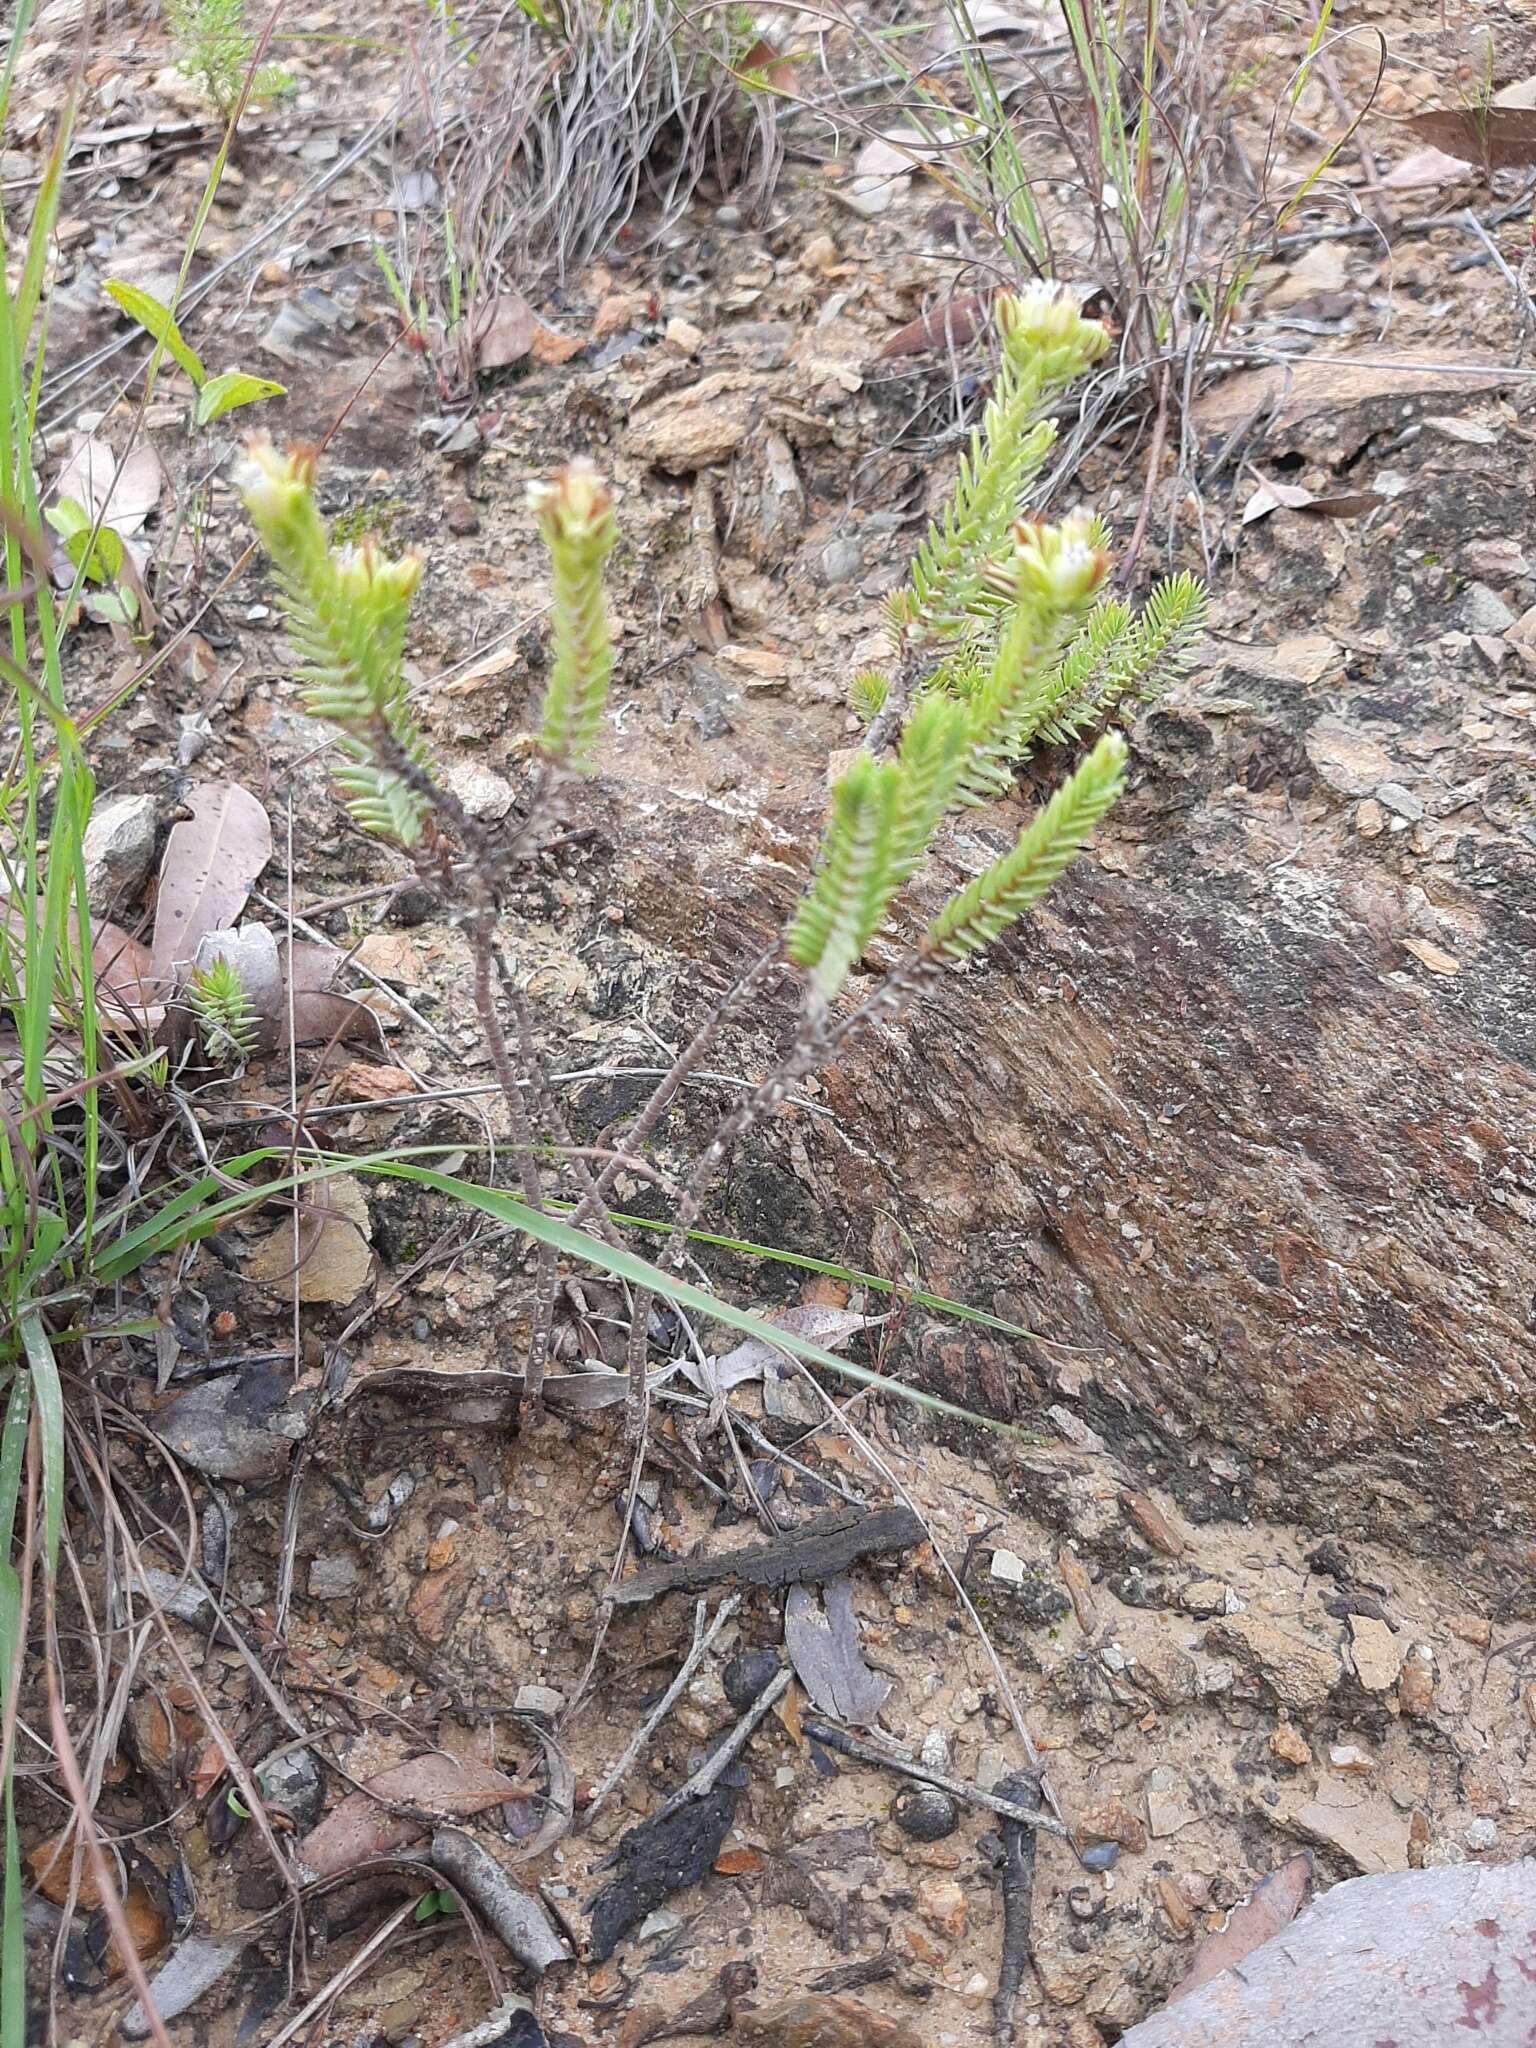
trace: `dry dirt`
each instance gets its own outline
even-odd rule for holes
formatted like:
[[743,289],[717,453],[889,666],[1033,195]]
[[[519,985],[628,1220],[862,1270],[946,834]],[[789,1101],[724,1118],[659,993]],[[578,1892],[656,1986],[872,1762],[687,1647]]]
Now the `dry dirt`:
[[[1245,342],[1351,361],[1294,376],[1277,424],[1206,478],[1205,529],[1217,544],[1210,640],[1190,682],[1136,728],[1136,786],[1086,872],[1004,957],[818,1085],[731,1172],[709,1221],[724,1232],[922,1284],[1042,1334],[1032,1341],[910,1312],[855,1353],[1012,1427],[964,1430],[856,1399],[850,1415],[927,1520],[930,1542],[852,1575],[864,1654],[892,1682],[879,1727],[983,1790],[1024,1763],[1004,1690],[1011,1687],[1067,1819],[1119,1853],[1099,1871],[1041,1835],[1018,2042],[1091,2048],[1156,2010],[1220,1915],[1300,1847],[1315,1852],[1314,1883],[1536,1847],[1536,1679],[1528,1450],[1536,1272],[1531,879],[1536,871],[1536,530],[1529,485],[1536,399],[1509,288],[1465,226],[1399,231],[1488,192],[1374,194],[1385,237],[1297,237],[1256,279]],[[883,648],[882,608],[954,463],[947,376],[934,360],[879,357],[954,266],[953,227],[923,176],[874,218],[850,210],[825,138],[806,140],[758,223],[707,189],[663,248],[615,259],[539,305],[584,351],[488,378],[473,411],[446,414],[423,360],[403,345],[369,243],[393,233],[388,137],[312,200],[305,187],[394,105],[390,62],[328,48],[350,11],[306,9],[298,100],[249,122],[191,275],[231,262],[188,330],[209,352],[290,385],[272,431],[320,442],[325,505],[428,557],[410,648],[430,737],[469,808],[495,821],[520,789],[546,587],[524,480],[589,451],[617,484],[619,669],[602,769],[508,905],[521,965],[581,1140],[626,1108],[794,897],[833,752],[851,742],[847,679]],[[341,1280],[294,1315],[288,1265],[254,1263],[278,1212],[237,1222],[124,1304],[182,1311],[163,1389],[150,1345],[101,1355],[102,1391],[141,1419],[225,1371],[288,1421],[266,1480],[187,1473],[210,1573],[291,1712],[323,1737],[331,1797],[397,1759],[439,1748],[542,1779],[527,1686],[576,1776],[577,1830],[519,1872],[580,1941],[602,1861],[734,1718],[720,1675],[735,1650],[783,1643],[783,1595],[750,1593],[618,1796],[585,1831],[579,1808],[679,1666],[694,1622],[686,1595],[617,1612],[589,1671],[630,1472],[620,1410],[526,1424],[484,1374],[520,1362],[528,1280],[520,1248],[411,1187],[367,1189],[369,1244],[340,1246]],[[759,1729],[721,1856],[607,1961],[553,1971],[535,1999],[546,2040],[635,2047],[743,1960],[760,2003],[819,1987],[947,2048],[992,2041],[1002,1908],[996,1820],[975,1808],[927,1845],[895,1826],[896,1776],[811,1743],[791,1701]],[[279,850],[262,889],[349,946],[386,992],[387,1062],[426,1100],[329,1118],[340,1149],[480,1144],[501,1126],[456,927],[430,895],[338,904],[403,872],[345,828],[285,665],[271,589],[253,566],[225,464],[202,543],[178,542],[165,621],[197,629],[97,743],[102,795],[151,792],[168,826],[189,776],[240,780],[267,804]],[[171,2031],[178,2042],[269,2042],[420,1881],[382,1874],[313,1904],[302,1957],[252,1828],[215,1847],[208,1740],[171,1658],[153,1645],[97,1813],[168,1881],[179,1932],[258,1928],[237,1971]],[[159,26],[136,4],[98,21],[84,99],[50,362],[63,373],[115,338],[99,279],[165,284],[207,166]],[[297,2039],[441,2047],[496,2003],[461,1924],[406,1925]],[[720,1438],[668,1417],[646,1474],[644,1545],[671,1556],[750,1540],[741,1481]],[[763,1486],[773,1445],[795,1448],[773,1504],[786,1527],[844,1490],[875,1503],[891,1489],[843,1430],[772,1418],[748,1386],[732,1396]],[[1409,150],[1391,117],[1434,100],[1449,48],[1434,16],[1358,9],[1393,55],[1367,134],[1385,168]],[[180,1623],[182,1651],[248,1763],[283,1738],[238,1649]],[[289,1081],[275,1062],[198,1101],[208,1145],[234,1151],[281,1131]],[[769,1059],[786,1013],[767,1000],[730,1039],[670,1140],[677,1154]],[[46,465],[81,425],[120,443],[133,415],[120,353],[49,398]],[[66,7],[22,62],[15,156],[36,149],[73,48]],[[167,1466],[105,1422],[140,1527],[182,1516]],[[1072,487],[1129,532],[1143,471],[1129,444],[1099,450]],[[105,2039],[125,2003],[120,1984],[59,1998],[60,2040]],[[798,1299],[790,1269],[720,1256],[711,1276],[757,1307]],[[1207,451],[1254,413],[1257,369],[1213,388],[1194,426]],[[122,656],[98,625],[71,639],[71,690],[94,702]],[[1370,498],[1341,517],[1288,502],[1241,523],[1260,485]],[[164,384],[145,421],[178,475],[181,396]],[[586,1282],[583,1342],[612,1347],[617,1295]],[[1533,69],[1529,21],[1497,20],[1501,77]],[[1337,58],[1346,99],[1370,81],[1375,57],[1349,42]],[[993,1653],[959,1605],[936,1551],[963,1576]],[[1197,564],[1198,521],[1185,504],[1179,560]],[[1518,265],[1522,220],[1490,231]],[[23,1850],[59,1820],[39,1803]]]

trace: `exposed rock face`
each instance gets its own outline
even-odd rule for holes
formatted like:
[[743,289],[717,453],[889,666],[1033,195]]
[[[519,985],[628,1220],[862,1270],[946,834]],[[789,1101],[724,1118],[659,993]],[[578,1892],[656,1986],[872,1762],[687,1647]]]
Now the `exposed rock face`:
[[[1036,1411],[1062,1386],[1113,1443],[1146,1437],[1196,1514],[1255,1504],[1335,1528],[1425,1540],[1436,1516],[1508,1549],[1536,1503],[1536,1469],[1521,1448],[1519,1419],[1536,1379],[1536,1233],[1530,1218],[1536,1103],[1536,923],[1514,864],[1440,920],[1321,816],[1287,823],[1284,808],[1228,787],[1238,763],[1213,764],[1210,727],[1191,713],[1161,713],[1141,747],[1142,786],[1092,856],[980,970],[945,980],[923,1006],[855,1044],[824,1084],[844,1138],[803,1117],[792,1129],[798,1170],[838,1241],[880,1243],[877,1212],[898,1216],[917,1244],[926,1286],[1006,1315],[1053,1340],[1034,1347],[945,1328],[924,1344],[927,1383],[954,1400],[1004,1416]],[[703,837],[697,807],[681,806],[620,863],[632,928],[724,980],[764,944],[802,879],[716,810]],[[947,843],[949,878],[976,871],[1008,822],[1000,812]],[[1403,943],[1430,922],[1461,971],[1453,977],[1427,969]],[[761,1059],[788,1010],[768,1003],[753,1012],[752,1055]],[[820,799],[815,790],[786,827],[809,844]],[[784,1126],[756,1154],[785,1146]]]

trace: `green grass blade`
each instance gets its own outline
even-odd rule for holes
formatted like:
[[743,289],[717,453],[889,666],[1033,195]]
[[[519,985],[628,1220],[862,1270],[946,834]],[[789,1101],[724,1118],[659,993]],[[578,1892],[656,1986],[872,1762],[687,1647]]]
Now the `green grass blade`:
[[329,1156],[305,1172],[231,1195],[227,1185],[264,1161],[287,1156],[280,1148],[264,1148],[224,1164],[218,1174],[201,1177],[101,1254],[97,1270],[103,1285],[109,1284],[159,1253],[208,1235],[229,1217],[260,1201],[346,1173],[407,1180],[433,1189],[564,1254],[696,1314],[771,1343],[803,1361],[961,1421],[1001,1429],[1009,1427],[850,1362],[638,1257],[495,1189],[411,1163],[396,1153],[357,1157]]

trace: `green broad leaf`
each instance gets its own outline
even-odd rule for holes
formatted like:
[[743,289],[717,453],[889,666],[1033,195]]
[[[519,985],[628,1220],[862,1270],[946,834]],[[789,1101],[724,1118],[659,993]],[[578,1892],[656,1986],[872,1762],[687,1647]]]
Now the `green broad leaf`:
[[96,535],[94,548],[91,543],[92,517],[77,500],[66,498],[45,512],[46,520],[60,536],[72,565],[93,581],[108,582],[116,581],[122,570],[124,547],[120,536],[109,525],[103,525]]
[[107,591],[81,599],[83,608],[93,619],[109,625],[132,626],[138,618],[139,606],[137,597],[131,589],[125,587],[117,591]]
[[286,387],[277,382],[238,371],[226,371],[208,379],[199,392],[196,410],[196,424],[201,428],[236,409],[286,394]]
[[207,373],[200,359],[184,339],[170,310],[147,291],[120,280],[108,280],[104,288],[109,297],[156,342],[162,345],[199,388],[205,384]]

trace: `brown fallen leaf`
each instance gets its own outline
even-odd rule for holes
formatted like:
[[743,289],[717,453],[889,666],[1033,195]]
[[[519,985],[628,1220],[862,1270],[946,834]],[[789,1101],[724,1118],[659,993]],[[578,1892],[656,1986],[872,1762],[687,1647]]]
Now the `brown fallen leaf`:
[[1195,1950],[1189,1971],[1169,1996],[1169,2005],[1190,1994],[1218,1975],[1233,1968],[1293,1921],[1306,1896],[1314,1864],[1311,1853],[1303,1850],[1260,1881],[1246,1900],[1231,1912],[1224,1927],[1206,1937]]
[[157,987],[169,993],[183,979],[206,933],[233,928],[272,850],[271,827],[264,808],[248,790],[227,781],[193,784],[186,800],[192,816],[173,825],[162,859],[150,969]]
[[587,336],[564,334],[541,323],[536,323],[531,344],[531,353],[535,361],[544,366],[558,366],[570,360],[590,345]]
[[278,946],[283,983],[282,1007],[276,1022],[276,1042],[282,1050],[288,1045],[289,985],[292,981],[291,1002],[294,1039],[299,1045],[369,1039],[376,1045],[383,1045],[383,1029],[377,1013],[358,998],[332,990],[330,986],[345,957],[338,947],[296,939],[290,948],[285,941]]
[[387,1801],[430,1812],[434,1820],[466,1819],[503,1802],[527,1798],[528,1792],[495,1767],[473,1759],[430,1753],[384,1769],[351,1794],[303,1838],[299,1851],[302,1862],[319,1877],[331,1876],[400,1846],[426,1831],[430,1823],[390,1812]]
[[145,944],[114,923],[100,922],[92,926],[92,964],[96,979],[98,1000],[111,1010],[153,1026],[162,1013],[151,994],[152,975],[150,950]]
[[783,96],[791,96],[796,80],[796,66],[793,58],[785,56],[767,38],[759,38],[747,52],[733,66],[736,76],[750,84],[757,84]]
[[332,1076],[326,1095],[327,1103],[376,1101],[417,1092],[418,1085],[413,1076],[402,1068],[353,1060],[341,1068]]
[[1492,105],[1427,111],[1406,117],[1402,124],[1427,145],[1482,168],[1487,173],[1503,169],[1522,168],[1536,164],[1536,108]]
[[992,298],[992,293],[973,293],[946,300],[901,328],[885,342],[879,352],[881,360],[892,360],[947,346],[961,348],[968,344],[986,324]]
[[1096,1627],[1098,1618],[1092,1597],[1091,1582],[1087,1570],[1069,1545],[1063,1545],[1058,1554],[1058,1570],[1070,1597],[1078,1624],[1085,1634],[1092,1634]]
[[[33,1881],[43,1896],[55,1905],[64,1906],[68,1896],[74,1841],[74,1830],[65,1828],[37,1843],[29,1853],[27,1860]],[[82,1855],[77,1903],[80,1909],[90,1911],[100,1904],[100,1892],[88,1857]]]
[[472,332],[476,363],[481,372],[512,366],[528,355],[533,347],[538,323],[532,309],[520,292],[508,287],[483,306],[475,316]]

